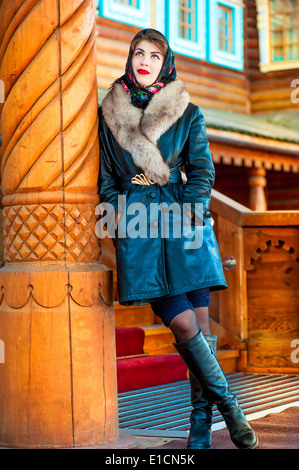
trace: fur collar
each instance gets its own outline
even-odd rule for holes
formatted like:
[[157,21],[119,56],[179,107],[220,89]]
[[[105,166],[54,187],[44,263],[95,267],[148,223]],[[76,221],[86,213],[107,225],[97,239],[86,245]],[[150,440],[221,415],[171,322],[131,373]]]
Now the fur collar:
[[160,185],[164,185],[168,182],[170,174],[170,168],[164,160],[157,146],[158,140],[183,114],[189,103],[189,95],[185,89],[183,82],[177,79],[166,86],[153,96],[145,110],[133,106],[130,101],[130,97],[120,84],[115,83],[104,99],[102,105],[102,110],[105,121],[117,142],[122,148],[131,154],[134,162],[150,179]]

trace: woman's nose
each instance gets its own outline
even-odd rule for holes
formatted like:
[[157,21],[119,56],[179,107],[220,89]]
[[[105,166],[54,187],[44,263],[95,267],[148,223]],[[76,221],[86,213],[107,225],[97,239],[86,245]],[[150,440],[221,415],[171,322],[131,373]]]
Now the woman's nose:
[[149,62],[147,57],[143,56],[141,64],[144,65],[148,66]]

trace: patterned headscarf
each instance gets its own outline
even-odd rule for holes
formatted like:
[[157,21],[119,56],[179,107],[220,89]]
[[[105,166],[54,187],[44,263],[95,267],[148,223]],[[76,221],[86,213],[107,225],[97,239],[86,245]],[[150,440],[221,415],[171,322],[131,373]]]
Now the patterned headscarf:
[[[127,61],[125,74],[123,76],[116,80],[116,83],[120,83],[125,90],[131,97],[131,102],[134,106],[145,109],[153,95],[157,93],[160,89],[165,87],[170,82],[176,79],[176,73],[175,60],[173,52],[168,44],[168,48],[161,71],[155,83],[151,84],[150,86],[144,87],[139,84],[135,76],[132,65],[132,51],[130,46],[129,55]],[[158,32],[164,39],[168,43],[165,37],[159,32]]]

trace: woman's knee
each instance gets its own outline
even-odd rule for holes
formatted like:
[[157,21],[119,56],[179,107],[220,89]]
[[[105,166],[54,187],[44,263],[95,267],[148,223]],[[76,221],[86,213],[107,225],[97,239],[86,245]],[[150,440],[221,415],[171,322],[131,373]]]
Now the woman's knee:
[[178,341],[185,341],[192,338],[198,333],[199,329],[197,321],[196,316],[193,310],[188,310],[175,316],[171,321],[169,326]]
[[199,327],[203,334],[210,334],[210,326],[209,311],[208,307],[197,307],[199,308],[194,308],[194,309]]

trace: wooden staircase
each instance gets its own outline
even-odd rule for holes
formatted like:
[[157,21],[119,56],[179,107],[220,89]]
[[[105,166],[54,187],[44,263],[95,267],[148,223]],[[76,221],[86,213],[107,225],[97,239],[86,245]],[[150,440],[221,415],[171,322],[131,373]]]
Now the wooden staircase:
[[[176,353],[176,349],[173,345],[175,339],[169,328],[165,327],[153,312],[150,305],[126,307],[119,305],[118,301],[114,301],[116,328],[120,328],[138,326],[142,328],[145,332],[144,353],[151,355],[160,355],[172,353]],[[245,346],[241,341],[237,342],[235,338],[231,338],[234,340],[229,344],[224,344],[222,339],[220,343],[220,349],[217,349],[217,358],[224,372],[232,372],[241,371],[244,363],[244,357],[246,353]],[[220,330],[215,321],[211,320],[211,329],[213,334]]]

